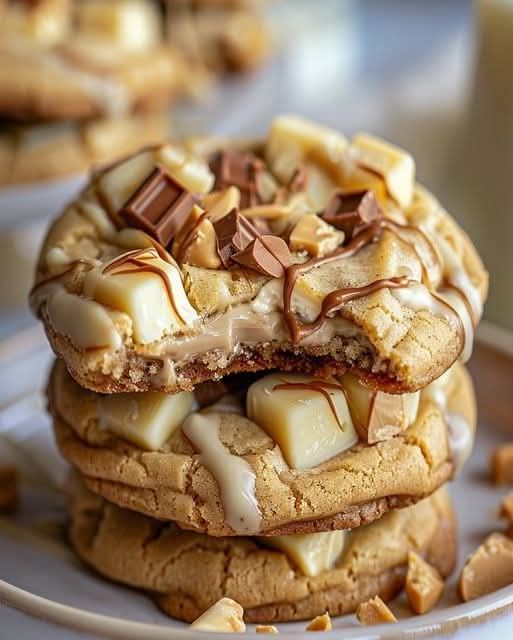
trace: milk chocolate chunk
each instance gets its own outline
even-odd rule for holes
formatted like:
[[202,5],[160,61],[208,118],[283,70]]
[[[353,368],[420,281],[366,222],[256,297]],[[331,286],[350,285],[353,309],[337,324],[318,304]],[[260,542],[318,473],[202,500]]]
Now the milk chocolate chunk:
[[128,225],[141,229],[153,237],[163,246],[167,246],[175,235],[186,222],[196,201],[195,196],[177,183],[164,168],[157,166],[125,204],[120,212],[120,216],[125,220]]
[[344,231],[346,242],[350,241],[357,233],[370,224],[379,219],[383,215],[378,202],[373,192],[368,190],[349,193],[336,192],[331,198],[322,214],[322,218],[328,223],[335,227]]
[[256,205],[261,202],[261,196],[259,188],[260,181],[259,177],[264,168],[264,162],[251,153],[244,153],[233,150],[222,151],[214,155],[209,165],[211,170],[215,176],[215,182],[214,189],[219,190],[231,186],[237,186],[241,194],[240,201],[240,205],[241,209]]
[[286,269],[291,265],[291,255],[287,245],[283,239],[277,236],[267,235],[263,235],[251,241],[249,245],[242,251],[233,255],[232,259],[239,264],[246,267],[268,276],[278,278],[283,277]]
[[232,256],[237,253],[244,250],[259,234],[257,229],[245,218],[241,215],[237,209],[232,209],[227,215],[213,223],[217,238],[217,246],[219,256],[224,266],[228,267],[231,263]]

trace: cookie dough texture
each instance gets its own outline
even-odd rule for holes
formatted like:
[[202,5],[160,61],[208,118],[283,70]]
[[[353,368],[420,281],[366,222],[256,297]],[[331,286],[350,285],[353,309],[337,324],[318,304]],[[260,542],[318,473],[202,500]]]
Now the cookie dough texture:
[[[86,349],[76,344],[53,324],[45,300],[33,302],[34,309],[41,318],[54,351],[64,359],[71,373],[81,385],[103,393],[157,389],[170,392],[190,389],[200,382],[237,372],[270,369],[291,370],[324,374],[348,367],[368,380],[371,385],[396,392],[413,391],[421,388],[442,374],[461,353],[466,339],[449,307],[436,308],[426,288],[421,291],[425,304],[413,294],[405,293],[409,300],[400,299],[386,287],[344,305],[339,314],[344,327],[323,339],[313,334],[309,339],[294,346],[279,308],[261,314],[261,331],[276,323],[271,336],[245,337],[227,347],[211,346],[209,338],[214,320],[228,318],[231,308],[248,312],[269,279],[249,269],[212,269],[183,263],[181,267],[185,293],[198,315],[198,320],[178,332],[175,328],[150,344],[142,344],[135,339],[132,319],[125,313],[116,313],[113,323],[122,343],[118,348]],[[298,280],[295,290],[311,297],[317,305],[332,291],[343,288],[363,286],[377,280],[411,273],[420,279],[422,270],[417,250],[393,233],[385,229],[379,241],[368,245],[354,256],[315,268]],[[82,212],[86,202],[102,208],[95,191],[99,178],[97,174],[90,186],[64,211],[51,227],[42,248],[36,281],[38,285],[62,272],[64,266],[51,264],[48,258],[56,249],[64,252],[67,260],[97,260],[102,264],[133,247],[120,245],[116,235],[106,238],[99,227]],[[460,260],[478,298],[485,299],[488,277],[470,240],[434,199],[418,186],[410,206],[401,211],[389,198],[384,205],[386,215],[404,224],[416,225],[416,219],[429,220],[429,229],[437,229],[430,241],[436,248],[438,235],[451,246],[455,260]],[[310,185],[304,193],[294,194],[290,201],[305,197],[311,213],[319,212],[337,187],[354,188],[356,171],[350,151],[328,169],[339,174],[335,180],[323,165],[305,163]],[[201,164],[215,149],[230,148],[234,141],[194,140],[183,144]],[[81,295],[88,267],[82,264],[59,280],[70,293]],[[158,162],[177,153],[168,147],[151,150]],[[189,341],[196,338],[203,342],[199,350]],[[263,149],[247,143],[240,143],[243,149]]]
[[93,165],[106,164],[143,146],[154,143],[168,136],[169,126],[167,115],[150,113],[113,118],[101,118],[79,123],[19,125],[8,125],[0,128],[0,186],[12,185],[58,178],[87,171]]
[[[421,397],[418,417],[415,423],[399,436],[371,446],[359,444],[313,469],[302,471],[288,469],[277,445],[254,423],[239,415],[221,414],[220,438],[230,452],[246,460],[255,474],[255,494],[261,513],[261,531],[265,536],[359,527],[373,521],[392,509],[410,505],[431,494],[452,476],[454,468],[446,424],[440,408],[429,398]],[[83,474],[87,487],[114,503],[159,519],[176,521],[179,526],[217,536],[235,535],[226,521],[217,480],[200,462],[191,445],[179,428],[159,451],[144,451],[110,434],[98,426],[96,395],[79,387],[67,373],[61,361],[54,367],[49,386],[49,404],[59,448],[66,459]],[[449,407],[463,416],[473,431],[475,425],[475,404],[470,378],[462,365],[457,364],[448,388]]]
[[456,556],[456,522],[448,496],[441,491],[414,506],[388,514],[378,522],[349,533],[345,547],[335,567],[315,577],[306,577],[297,570],[284,553],[263,547],[250,538],[214,538],[177,529],[173,524],[166,524],[115,506],[90,493],[81,493],[72,503],[70,537],[75,550],[85,562],[110,579],[151,592],[157,603],[170,616],[191,622],[221,597],[231,597],[243,606],[246,622],[269,623],[309,619],[328,611],[333,617],[354,611],[359,604],[378,594],[388,602],[404,585],[409,550],[421,554],[446,577],[453,569]]

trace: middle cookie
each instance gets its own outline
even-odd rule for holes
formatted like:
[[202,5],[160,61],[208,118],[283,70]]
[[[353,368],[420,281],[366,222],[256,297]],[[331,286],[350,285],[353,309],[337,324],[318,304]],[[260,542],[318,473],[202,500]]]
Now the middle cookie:
[[429,495],[451,477],[471,451],[476,419],[474,395],[469,375],[460,362],[418,394],[391,395],[370,390],[352,376],[326,380],[280,373],[254,378],[236,376],[221,383],[206,383],[194,391],[172,395],[154,392],[101,395],[81,388],[73,381],[62,362],[57,362],[51,374],[48,396],[58,444],[63,455],[84,475],[87,487],[114,503],[162,520],[174,520],[180,527],[219,536],[240,535],[276,535],[353,528],[377,519],[391,509],[408,506]]

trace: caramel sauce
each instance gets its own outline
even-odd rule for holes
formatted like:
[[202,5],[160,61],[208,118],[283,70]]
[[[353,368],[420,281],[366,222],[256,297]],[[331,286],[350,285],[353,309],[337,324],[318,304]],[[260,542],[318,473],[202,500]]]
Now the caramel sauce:
[[[381,221],[371,223],[371,224],[356,235],[346,247],[342,247],[323,257],[309,259],[305,263],[291,265],[285,271],[283,294],[284,317],[290,333],[293,344],[298,344],[303,339],[313,333],[320,327],[328,312],[323,301],[323,309],[316,320],[309,324],[303,324],[291,308],[293,289],[299,277],[314,268],[334,261],[344,257],[351,257],[368,245],[377,241],[381,236],[383,228]],[[354,288],[350,290],[352,296],[347,301],[368,295],[371,291],[358,293],[362,288]],[[340,295],[346,290],[342,289],[332,293]],[[381,288],[387,285],[382,285]]]
[[[151,273],[156,275],[160,278],[164,285],[168,296],[169,301],[177,317],[186,325],[186,322],[176,305],[171,285],[167,274],[163,269],[156,265],[150,264],[140,258],[150,252],[147,248],[130,251],[120,256],[112,261],[103,268],[103,274],[119,275],[139,273]],[[181,275],[177,265],[169,260],[170,256],[165,252],[168,258],[166,262],[175,267]],[[125,265],[130,265],[134,268],[119,269]],[[160,251],[156,250],[157,254]]]
[[272,390],[296,390],[301,389],[313,391],[322,394],[327,401],[331,410],[340,429],[344,432],[344,426],[340,420],[332,397],[329,391],[330,389],[340,391],[345,394],[342,385],[319,380],[320,381],[302,382],[285,382],[274,386]]

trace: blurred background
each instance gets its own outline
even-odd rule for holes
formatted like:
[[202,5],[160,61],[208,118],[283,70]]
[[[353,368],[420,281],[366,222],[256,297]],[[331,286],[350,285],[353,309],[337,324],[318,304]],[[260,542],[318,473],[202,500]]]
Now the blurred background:
[[[84,182],[88,169],[154,140],[204,132],[233,135],[262,134],[273,114],[295,111],[351,134],[363,129],[387,138],[414,153],[419,181],[429,187],[472,235],[491,272],[492,293],[487,309],[487,319],[513,331],[513,73],[513,3],[509,0],[257,0],[40,0],[35,2],[0,0],[0,339],[34,323],[25,303],[40,240],[49,221]],[[115,90],[120,83],[129,89],[121,96]],[[77,100],[82,91],[90,101]]]

